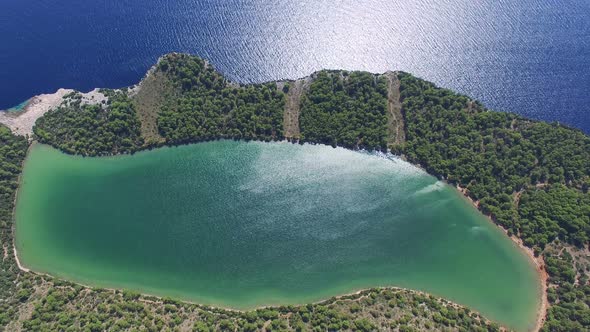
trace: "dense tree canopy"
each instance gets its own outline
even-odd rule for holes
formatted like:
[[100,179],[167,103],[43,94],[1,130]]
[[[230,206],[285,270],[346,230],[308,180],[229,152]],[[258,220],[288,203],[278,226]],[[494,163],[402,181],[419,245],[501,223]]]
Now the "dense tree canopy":
[[[525,245],[534,248],[537,254],[557,239],[582,248],[587,247],[590,234],[590,195],[588,191],[590,171],[590,138],[579,131],[559,125],[533,121],[508,113],[491,112],[466,97],[444,89],[436,88],[433,84],[416,78],[408,74],[401,74],[401,95],[407,130],[407,142],[402,146],[395,146],[395,150],[404,154],[410,161],[422,165],[428,172],[467,189],[470,197],[479,202],[480,209],[509,231],[522,239]],[[549,298],[551,305],[544,331],[580,331],[590,329],[590,287],[587,280],[575,283],[572,259],[546,252],[546,263],[551,282],[558,287],[549,288]]]
[[61,106],[54,110],[50,111],[37,120],[34,130],[35,135],[40,142],[52,145],[68,153],[90,156],[106,155],[122,153],[129,153],[135,151],[142,146],[143,140],[140,135],[141,126],[136,114],[134,105],[129,99],[125,91],[102,90],[108,97],[108,102],[104,104],[89,105],[82,102],[82,96],[77,93],[71,94]]
[[[451,91],[437,88],[431,83],[417,79],[407,74],[401,74],[401,91],[407,131],[405,146],[399,148],[410,161],[421,164],[428,172],[467,189],[470,196],[479,203],[482,211],[490,214],[503,226],[523,239],[527,245],[541,249],[558,235],[568,242],[581,245],[590,234],[587,216],[584,225],[576,225],[575,236],[569,232],[574,231],[563,218],[547,220],[547,232],[534,216],[521,217],[516,209],[517,193],[535,189],[537,185],[566,184],[575,191],[586,190],[590,171],[590,138],[579,131],[556,124],[550,124],[528,120],[513,114],[487,111],[481,105]],[[531,195],[527,192],[524,196],[528,199],[541,199],[541,195]],[[563,230],[556,232],[557,227]]]
[[301,140],[305,142],[319,143],[350,148],[361,148],[383,150],[387,149],[387,83],[384,77],[364,72],[322,71],[315,76],[307,93],[301,102],[300,126],[301,132]]
[[179,143],[199,141],[223,138],[269,140],[283,139],[283,113],[285,101],[284,93],[278,90],[275,83],[240,86],[231,84],[211,66],[199,58],[177,54],[173,54],[168,56],[160,62],[158,69],[166,72],[173,83],[177,86],[178,94],[165,105],[159,114],[158,123],[160,134],[170,143]]
[[15,261],[15,258],[11,252],[13,244],[13,211],[17,187],[18,189],[18,177],[28,149],[28,143],[25,137],[13,135],[8,128],[0,124],[0,248],[4,250],[4,254],[0,256],[0,329],[16,316],[15,306],[20,301],[26,301],[31,291],[30,289],[31,285],[27,283],[21,283],[17,289],[15,283],[20,273]]
[[559,184],[537,188],[525,190],[520,198],[518,209],[519,216],[517,220],[521,237],[526,239],[526,244],[531,246],[537,244],[544,247],[548,243],[557,238],[581,247],[588,243],[590,231],[590,195],[574,189]]

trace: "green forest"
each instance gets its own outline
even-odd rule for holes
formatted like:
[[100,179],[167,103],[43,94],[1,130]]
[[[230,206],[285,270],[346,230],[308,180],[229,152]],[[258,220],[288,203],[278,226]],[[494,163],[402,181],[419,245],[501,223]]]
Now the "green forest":
[[[536,255],[541,254],[548,244],[557,240],[582,248],[587,247],[590,234],[590,197],[588,191],[590,176],[590,138],[578,130],[565,127],[556,123],[550,124],[526,119],[513,114],[488,111],[480,104],[449,90],[436,88],[433,84],[404,73],[400,74],[402,107],[405,116],[407,143],[393,148],[412,162],[420,165],[432,174],[467,189],[467,194],[478,203],[481,211],[489,215],[511,235],[515,235],[522,239],[525,245],[534,249]],[[550,289],[550,307],[544,331],[582,331],[590,328],[590,287],[587,282],[577,283],[570,277],[565,277],[555,272],[573,270],[572,261],[548,254],[546,263],[551,282],[560,287]]]
[[301,132],[301,138],[303,142],[317,143],[354,149],[361,148],[372,150],[387,150],[387,128],[387,84],[384,77],[365,72],[321,71],[314,77],[308,92],[301,102],[300,126]]
[[130,101],[125,91],[101,90],[108,98],[108,102],[104,104],[89,105],[82,103],[82,96],[78,93],[73,93],[65,97],[64,103],[58,108],[47,113],[37,121],[34,127],[34,134],[39,142],[50,144],[68,153],[89,156],[107,155],[133,152],[143,145],[143,139],[140,132],[140,123],[137,117],[134,105]]
[[18,184],[18,179],[26,154],[29,144],[25,137],[13,135],[7,127],[0,125],[0,245],[5,253],[0,261],[0,328],[6,326],[9,322],[15,318],[17,304],[21,301],[26,301],[31,292],[31,284],[23,280],[23,274],[17,266],[14,255],[6,253],[13,249],[13,210]]
[[[590,138],[580,131],[559,124],[534,121],[509,113],[490,111],[476,101],[405,73],[398,73],[406,140],[388,147],[388,85],[384,76],[362,72],[322,71],[314,74],[300,101],[300,141],[359,149],[390,151],[425,169],[428,173],[464,189],[466,194],[477,203],[481,211],[544,258],[549,278],[548,300],[550,305],[543,331],[585,331],[590,329],[590,288],[586,274],[590,266],[582,266],[568,250],[587,250],[590,234]],[[81,322],[74,330],[92,331],[137,329],[151,331],[178,330],[183,321],[190,321],[193,331],[228,330],[251,331],[309,330],[318,331],[349,330],[368,331],[389,328],[400,331],[424,330],[495,331],[497,326],[485,322],[475,315],[447,306],[436,306],[441,301],[406,293],[392,305],[391,290],[372,290],[368,295],[342,302],[332,300],[325,304],[264,310],[238,314],[166,300],[150,299],[126,293],[87,289],[47,277],[19,272],[12,254],[2,260],[0,287],[0,326],[6,326],[18,316],[16,303],[34,303],[33,316],[24,323],[27,330],[62,330],[73,321]],[[162,58],[155,70],[164,74],[172,85],[172,92],[157,112],[157,127],[167,146],[216,139],[283,140],[283,116],[286,95],[275,83],[240,85],[228,81],[209,64],[200,58],[181,54],[171,54]],[[41,117],[34,127],[35,139],[69,153],[90,156],[130,153],[153,146],[144,142],[136,106],[125,91],[103,90],[110,100],[106,104],[84,105],[79,94],[73,94],[58,108]],[[12,211],[17,180],[28,144],[25,138],[12,135],[7,128],[0,127],[0,215],[2,248],[12,247]],[[432,309],[426,313],[422,311],[425,305]],[[376,299],[371,303],[364,303],[369,298]]]
[[238,139],[277,140],[283,139],[283,115],[285,100],[284,92],[278,90],[275,83],[240,86],[230,83],[218,72],[203,60],[198,58],[180,54],[168,56],[159,63],[158,69],[166,73],[178,92],[175,96],[166,103],[160,112],[157,121],[159,131],[166,141],[173,144],[203,141],[222,138]]
[[[401,74],[401,93],[406,120],[407,142],[399,149],[411,161],[424,167],[428,172],[467,189],[470,197],[479,202],[480,208],[485,214],[491,214],[500,225],[522,238],[525,244],[539,252],[550,242],[558,237],[567,242],[580,246],[588,242],[590,231],[588,210],[576,209],[570,212],[569,207],[587,201],[590,169],[590,138],[579,131],[556,124],[550,124],[528,120],[513,114],[487,111],[481,105],[448,90],[435,88],[433,84],[413,77],[407,74]],[[547,197],[535,191],[553,192],[552,187],[558,184],[568,185],[559,189],[564,195],[549,194],[555,199],[552,205],[536,204],[540,209],[530,209],[525,212],[517,211],[517,193],[530,204],[535,204],[532,200]],[[555,218],[546,217],[559,212],[551,206],[561,206],[566,215]]]
[[[285,97],[283,92],[277,89],[276,83],[261,84],[240,86],[229,82],[211,66],[200,58],[179,54],[170,54],[159,62],[157,69],[166,75],[173,86],[174,93],[169,96],[157,114],[157,127],[166,144],[173,145],[212,140],[221,138],[270,141],[284,139],[282,126]],[[82,102],[82,95],[76,92],[66,96],[65,101],[60,107],[47,113],[37,121],[34,129],[35,137],[39,142],[49,144],[67,153],[89,156],[97,156],[130,153],[160,144],[145,140],[141,133],[141,124],[137,114],[136,104],[129,97],[126,90],[110,90],[104,89],[100,91],[108,97],[108,103],[91,105]]]

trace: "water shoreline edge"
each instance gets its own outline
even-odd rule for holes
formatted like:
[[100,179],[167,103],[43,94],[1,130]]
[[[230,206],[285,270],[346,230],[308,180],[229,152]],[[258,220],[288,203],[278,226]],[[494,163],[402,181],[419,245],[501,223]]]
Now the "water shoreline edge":
[[[37,142],[33,139],[32,127],[37,119],[53,108],[58,107],[63,99],[60,90],[53,94],[35,96],[29,99],[21,111],[5,115],[15,123],[9,128],[16,134],[22,134],[23,129],[27,131],[26,135],[30,142],[22,167],[23,171],[25,164],[28,160],[31,149]],[[531,249],[525,246],[522,241],[514,235],[509,236],[508,231],[494,221],[490,216],[483,213],[479,208],[479,204],[470,197],[467,189],[442,180],[446,184],[458,191],[475,209],[503,232],[528,258],[535,268],[540,281],[540,292],[541,300],[537,315],[534,331],[539,331],[545,321],[549,305],[547,299],[547,285],[548,277],[543,256],[536,257]],[[40,273],[26,267],[19,259],[16,240],[16,207],[18,203],[18,196],[23,184],[22,171],[18,179],[18,187],[16,191],[14,200],[12,234],[14,256],[18,267],[22,272],[45,275],[51,278],[62,279],[50,274]],[[392,286],[390,287],[376,287],[380,289],[399,289],[421,294],[432,295],[461,307],[465,307],[479,314],[476,310],[451,301],[432,293],[427,293],[416,290]],[[151,73],[157,64],[150,68],[143,79],[138,84],[128,87],[132,89],[140,89],[142,83]],[[145,146],[136,152],[146,151],[155,148],[172,147],[176,145],[164,144],[160,146]],[[375,288],[364,288],[357,291],[337,296],[335,298],[353,295]],[[427,174],[432,175],[424,169],[421,165],[409,162],[414,166],[422,170]],[[236,311],[242,311],[221,306],[212,306],[220,309]],[[208,305],[182,300],[183,302],[206,306]],[[313,75],[314,74],[295,80],[284,80],[290,82],[304,79]],[[124,288],[103,288],[112,291],[120,290]],[[285,139],[277,142],[286,142],[295,143],[297,142]],[[73,283],[92,288],[92,286],[77,282]],[[262,306],[255,309],[277,307],[275,306]],[[3,118],[4,114],[0,114],[0,122],[6,122]],[[98,92],[97,88],[85,94],[89,95],[94,92]],[[147,293],[142,293],[143,296],[154,296]],[[315,303],[323,303],[330,299],[326,299]],[[48,103],[48,97],[55,97]],[[199,142],[186,143],[189,144],[198,144]],[[405,159],[402,154],[399,158]],[[73,91],[67,90],[62,93]],[[155,296],[159,299],[164,297]]]
[[536,272],[541,283],[540,288],[541,301],[540,306],[537,311],[537,317],[534,331],[540,331],[546,319],[547,311],[549,304],[547,298],[547,290],[548,274],[545,268],[545,263],[542,255],[536,256],[534,255],[534,251],[530,248],[525,246],[522,240],[514,235],[508,235],[508,231],[494,221],[492,217],[483,213],[479,208],[479,203],[473,200],[468,194],[468,190],[458,185],[454,186],[451,185],[445,181],[446,184],[454,188],[480,213],[485,216],[488,221],[494,225],[508,237],[528,258],[531,263],[535,266]]
[[[546,287],[546,272],[544,272],[544,263],[542,257],[536,258],[530,248],[527,248],[513,236],[508,238],[510,238],[514,244],[520,248],[526,255],[529,259],[529,263],[534,264],[539,275],[542,297],[536,320],[535,328],[531,331],[538,331],[541,327],[545,319],[547,306]],[[75,284],[88,288],[100,288],[113,292],[117,292],[125,289],[124,287],[118,288],[94,286],[65,277],[55,276],[51,274],[42,272],[38,272],[25,266],[19,259],[16,240],[16,207],[18,203],[18,194],[23,184],[22,171],[18,181],[19,185],[15,195],[14,204],[13,221],[13,250],[18,267],[23,272],[46,276],[52,279],[63,279]],[[400,290],[407,291],[414,294],[431,295],[450,304],[458,308],[465,308],[476,313],[489,322],[492,322],[478,311],[469,307],[432,293],[413,289],[400,287],[392,285],[392,286],[369,287],[356,290],[338,295],[328,297],[311,303],[312,304],[319,304],[327,302],[333,299],[340,299],[349,296],[357,295],[363,292],[377,289],[380,290]],[[236,312],[244,312],[253,310],[279,307],[283,305],[271,305],[259,306],[244,310],[216,305],[211,305],[196,301],[181,299],[179,301],[204,307],[216,308]],[[444,180],[445,185],[448,185],[456,190],[476,208],[477,212],[482,214],[508,236],[507,231],[497,224],[488,216],[482,213],[479,209],[477,203],[472,200],[468,195],[466,190],[458,186],[453,186]],[[29,155],[32,148],[40,143],[32,141],[27,151],[27,154],[23,162],[23,172],[25,163],[29,160]],[[145,297],[153,297],[163,300],[166,296],[156,295],[141,291],[138,293]],[[411,163],[414,166],[429,174],[419,165]],[[286,140],[276,142],[279,143],[293,143]],[[296,306],[308,304],[302,303],[300,304],[291,304]]]

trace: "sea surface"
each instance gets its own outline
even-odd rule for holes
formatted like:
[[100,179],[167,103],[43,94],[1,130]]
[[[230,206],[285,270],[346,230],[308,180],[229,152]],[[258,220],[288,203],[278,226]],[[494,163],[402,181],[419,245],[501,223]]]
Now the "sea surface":
[[527,330],[534,322],[540,296],[538,275],[526,255],[455,190],[408,163],[395,159],[337,148],[279,143],[218,141],[142,152],[131,156],[88,158],[67,155],[45,145],[34,145],[26,162],[16,210],[16,243],[21,261],[34,270],[96,286],[129,288],[147,293],[191,300],[201,303],[244,309],[276,304],[303,304],[373,286],[397,286],[421,290],[464,304],[497,321],[519,330]]
[[353,69],[381,72],[388,70],[403,70],[479,99],[495,110],[515,112],[533,118],[565,123],[590,132],[590,0],[443,0],[437,1],[415,0],[174,0],[110,0],[96,1],[52,0],[2,0],[0,4],[0,109],[10,108],[35,94],[53,92],[62,86],[86,91],[96,87],[120,87],[137,83],[159,56],[172,51],[189,52],[207,59],[232,80],[243,82],[256,82],[305,76],[319,69]]

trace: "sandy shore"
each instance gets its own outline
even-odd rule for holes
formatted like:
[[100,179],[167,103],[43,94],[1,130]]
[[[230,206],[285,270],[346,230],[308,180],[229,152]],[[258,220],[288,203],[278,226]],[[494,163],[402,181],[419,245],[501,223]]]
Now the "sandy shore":
[[26,272],[30,272],[30,269],[27,268],[22,265],[18,257],[17,249],[15,243],[13,246],[14,256],[18,267],[21,271]]
[[[545,321],[548,307],[547,292],[547,285],[548,275],[546,271],[543,257],[541,256],[536,257],[532,249],[524,245],[522,240],[514,235],[508,236],[508,231],[493,221],[490,215],[486,215],[487,219],[506,234],[528,257],[535,265],[541,284],[541,303],[538,310],[536,324],[533,331],[540,331]],[[473,206],[479,210],[479,202],[475,201],[470,197],[469,198],[467,189],[457,185],[456,188]]]
[[[32,136],[33,131],[33,127],[37,119],[44,115],[47,112],[61,105],[65,96],[76,91],[71,89],[60,89],[52,94],[43,94],[32,97],[21,111],[11,112],[0,111],[0,122],[10,128],[13,133],[24,136]],[[100,104],[107,101],[107,97],[100,93],[97,88],[87,93],[80,93],[82,97],[82,103],[87,104]]]

